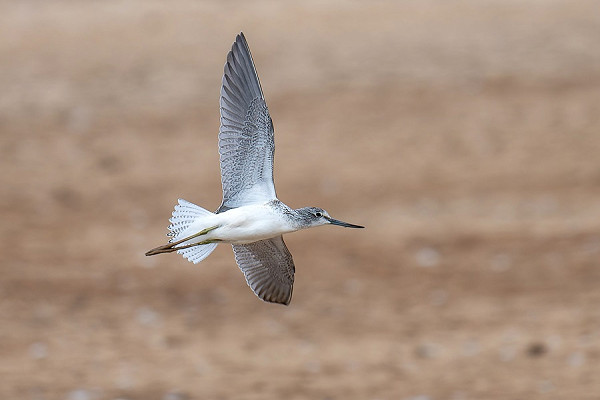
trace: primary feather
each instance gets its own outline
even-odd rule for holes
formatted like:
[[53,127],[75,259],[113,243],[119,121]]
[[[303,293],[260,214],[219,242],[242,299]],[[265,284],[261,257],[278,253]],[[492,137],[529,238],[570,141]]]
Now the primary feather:
[[223,193],[223,201],[217,212],[250,204],[263,203],[276,198],[273,180],[274,136],[273,124],[267,107],[246,39],[242,33],[237,36],[228,57],[224,69],[220,101],[221,122],[219,134],[219,148]]

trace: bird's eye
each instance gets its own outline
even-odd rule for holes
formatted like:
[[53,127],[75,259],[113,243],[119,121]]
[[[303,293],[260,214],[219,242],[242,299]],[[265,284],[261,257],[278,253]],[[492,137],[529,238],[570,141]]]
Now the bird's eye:
[[321,217],[324,215],[320,212],[316,212],[315,215],[317,217]]

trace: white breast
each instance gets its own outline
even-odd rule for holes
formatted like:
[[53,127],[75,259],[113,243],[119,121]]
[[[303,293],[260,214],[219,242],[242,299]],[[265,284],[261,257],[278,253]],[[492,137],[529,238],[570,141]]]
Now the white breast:
[[220,227],[214,230],[210,236],[225,242],[237,244],[243,244],[274,237],[286,233],[292,232],[296,229],[292,228],[286,218],[276,212],[270,207],[266,205],[249,205],[233,209],[217,215]]

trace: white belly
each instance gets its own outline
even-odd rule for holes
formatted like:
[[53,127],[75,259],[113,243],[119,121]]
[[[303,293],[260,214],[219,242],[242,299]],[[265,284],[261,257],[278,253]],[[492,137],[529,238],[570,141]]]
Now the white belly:
[[282,234],[291,232],[295,230],[290,226],[288,222],[277,213],[275,213],[271,207],[263,205],[251,205],[237,208],[215,215],[215,225],[220,226],[207,234],[207,238],[212,239],[217,239],[223,242],[238,244],[244,244],[278,236]]

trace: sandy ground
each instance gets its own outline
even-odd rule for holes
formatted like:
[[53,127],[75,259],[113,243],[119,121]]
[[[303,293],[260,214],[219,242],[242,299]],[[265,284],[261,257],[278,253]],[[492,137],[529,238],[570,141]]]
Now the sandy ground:
[[[253,399],[391,399],[424,400],[516,399],[599,399],[600,395],[600,18],[597,1],[432,1],[260,2],[25,1],[0,3],[0,399],[130,400]],[[197,267],[176,255],[145,258],[143,252],[164,242],[168,217],[178,196],[214,210],[221,201],[217,146],[219,84],[226,53],[238,31],[246,31],[276,128],[276,180],[279,197],[291,206],[319,205],[338,218],[367,226],[363,231],[326,227],[286,236],[298,269],[292,305],[287,307],[262,303],[251,293],[225,244]]]

